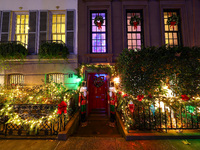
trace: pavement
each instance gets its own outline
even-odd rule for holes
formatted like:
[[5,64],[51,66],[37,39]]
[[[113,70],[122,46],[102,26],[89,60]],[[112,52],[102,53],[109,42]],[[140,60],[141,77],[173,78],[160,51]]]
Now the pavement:
[[[196,135],[200,137],[200,133],[199,130],[187,130],[182,133],[177,133],[174,131],[168,131],[168,133],[161,132],[157,132],[137,131],[131,132],[136,136],[141,138],[140,140],[136,140],[126,141],[119,133],[116,126],[113,126],[113,124],[110,124],[108,118],[105,116],[101,117],[101,119],[96,119],[99,117],[94,116],[88,117],[87,123],[82,126],[80,125],[77,131],[65,141],[60,141],[54,136],[27,137],[25,136],[8,136],[6,137],[2,135],[0,137],[0,150],[200,150],[200,138],[196,139],[190,139],[191,135],[196,136]],[[156,135],[161,136],[165,136],[166,134],[172,136],[172,137],[181,134],[185,136],[177,136],[177,139],[172,139],[168,138],[163,140],[159,139],[156,140],[152,138]]]

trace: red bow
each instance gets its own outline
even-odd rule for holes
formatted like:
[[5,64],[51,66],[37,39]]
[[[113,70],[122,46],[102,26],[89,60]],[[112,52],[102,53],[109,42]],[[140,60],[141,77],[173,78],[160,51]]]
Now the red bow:
[[133,114],[135,106],[134,104],[128,104],[129,109]]
[[149,98],[153,98],[152,97],[151,93],[150,95],[148,95]]
[[134,28],[135,31],[137,28],[138,22],[133,22]]
[[123,98],[128,96],[128,94],[124,94],[123,97]]
[[182,95],[181,94],[182,100],[187,101],[190,99],[186,94]]
[[142,95],[138,95],[137,97],[138,101],[143,101],[141,100],[145,97]]
[[99,30],[102,29],[101,24],[101,22],[97,22],[97,25]]
[[173,30],[176,23],[176,21],[173,21],[169,23],[171,24],[170,27],[170,28],[173,27]]
[[62,112],[67,113],[66,107],[67,109],[67,104],[63,101],[59,104],[58,105],[58,110],[57,114],[62,114]]

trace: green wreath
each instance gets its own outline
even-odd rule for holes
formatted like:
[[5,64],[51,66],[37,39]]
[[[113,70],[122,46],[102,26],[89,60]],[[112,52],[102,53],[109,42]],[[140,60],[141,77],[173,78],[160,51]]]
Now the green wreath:
[[104,22],[104,21],[102,16],[96,16],[94,20],[94,24],[98,27],[97,21],[100,21],[102,26]]
[[141,17],[140,19],[137,15],[133,15],[135,16],[131,17],[130,21],[130,25],[133,26],[134,26],[134,23],[132,22],[137,22],[138,24],[136,25],[139,25],[140,20],[141,22]]
[[170,25],[171,25],[171,22],[176,22],[175,25],[177,25],[179,20],[178,16],[173,14],[171,17],[168,17],[167,24]]

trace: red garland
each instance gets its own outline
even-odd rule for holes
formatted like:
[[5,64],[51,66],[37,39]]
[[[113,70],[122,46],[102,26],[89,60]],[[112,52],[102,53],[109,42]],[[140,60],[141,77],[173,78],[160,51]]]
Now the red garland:
[[63,101],[59,104],[58,105],[58,110],[57,114],[60,114],[61,116],[62,112],[67,113],[66,107],[67,109],[67,104]]
[[138,101],[143,101],[141,100],[145,97],[142,95],[138,95],[137,97]]
[[182,95],[181,94],[182,100],[187,101],[190,99],[186,94]]

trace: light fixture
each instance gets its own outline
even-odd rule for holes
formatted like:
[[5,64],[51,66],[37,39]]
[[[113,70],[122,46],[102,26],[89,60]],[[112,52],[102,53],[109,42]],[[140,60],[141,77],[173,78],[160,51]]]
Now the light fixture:
[[57,9],[61,8],[59,7],[61,6],[56,6]]
[[114,80],[115,83],[119,84],[120,82],[119,77],[115,77]]
[[22,8],[24,7],[19,7],[20,10],[24,9]]

